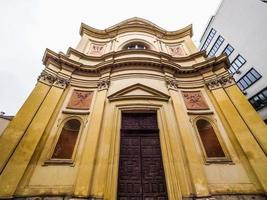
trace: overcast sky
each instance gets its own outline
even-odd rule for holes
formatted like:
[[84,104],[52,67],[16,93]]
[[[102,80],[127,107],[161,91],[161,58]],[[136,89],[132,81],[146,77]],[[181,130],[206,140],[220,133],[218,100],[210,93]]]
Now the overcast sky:
[[70,47],[76,47],[80,39],[79,30],[81,22],[93,27],[100,29],[105,29],[128,18],[135,17],[145,18],[163,28],[171,31],[179,29],[193,23],[193,39],[197,46],[210,17],[215,13],[221,0],[167,0],[161,1],[149,0],[66,0],[0,0],[0,72],[1,76],[0,81],[0,111],[4,111],[8,115],[15,115],[35,85],[38,76],[44,67],[41,61],[46,47],[56,52],[60,51],[65,52]]

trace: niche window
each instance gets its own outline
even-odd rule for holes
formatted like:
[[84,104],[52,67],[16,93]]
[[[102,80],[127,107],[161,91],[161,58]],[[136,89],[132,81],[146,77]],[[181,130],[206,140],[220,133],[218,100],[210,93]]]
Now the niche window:
[[202,148],[206,159],[206,162],[221,162],[230,161],[220,142],[218,137],[217,136],[214,128],[210,122],[208,120],[204,119],[198,119],[196,122],[196,128],[200,139],[201,145]]
[[64,125],[62,129],[55,147],[51,157],[51,160],[56,160],[60,159],[67,160],[71,160],[73,156],[73,154],[78,137],[80,129],[81,124],[79,120],[75,119],[69,119]]
[[137,50],[143,50],[148,49],[146,45],[142,43],[131,43],[127,45],[126,45],[125,49],[129,49],[128,50],[132,49]]

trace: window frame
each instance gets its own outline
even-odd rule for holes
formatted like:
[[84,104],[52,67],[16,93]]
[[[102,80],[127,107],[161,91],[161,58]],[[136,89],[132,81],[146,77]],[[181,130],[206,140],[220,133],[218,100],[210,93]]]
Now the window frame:
[[[150,46],[143,42],[137,41],[133,41],[131,42],[130,42],[124,45],[123,49],[126,50],[131,50],[129,51],[134,50],[139,50],[137,51],[142,50],[150,50]],[[141,45],[145,48],[130,48],[128,47],[133,45],[140,45],[141,47]]]
[[[248,99],[250,103],[254,108],[256,111],[260,110],[265,107],[267,106],[267,95],[264,94],[264,91],[267,91],[267,87],[264,88],[254,95]],[[252,101],[257,102],[253,99],[256,97],[259,97],[257,98],[261,99],[259,96],[260,94],[264,96],[265,97],[265,101],[266,103],[264,104],[257,107],[254,106]],[[264,103],[264,101],[262,102]]]
[[[220,35],[219,35],[213,45],[209,51],[208,55],[209,57],[213,56],[217,53],[224,41],[224,38]],[[212,50],[213,52],[215,53],[211,54]]]
[[[57,129],[56,133],[53,139],[52,146],[52,147],[49,152],[47,158],[44,163],[44,165],[48,165],[52,164],[53,165],[67,165],[74,166],[75,161],[78,147],[79,145],[81,136],[83,131],[84,125],[83,121],[80,117],[76,116],[71,116],[67,117],[62,121]],[[64,126],[69,120],[73,120],[72,119],[78,120],[80,123],[80,127],[76,141],[72,154],[71,158],[69,159],[68,159],[62,158],[64,159],[56,158],[52,158],[54,152]]]
[[[232,160],[230,156],[229,152],[226,147],[226,145],[223,140],[221,136],[220,137],[220,132],[216,123],[216,119],[211,115],[197,115],[199,116],[195,116],[190,120],[192,120],[194,129],[197,136],[197,138],[202,154],[203,159],[205,164],[207,165],[215,163],[221,164],[225,164],[232,163]],[[203,143],[199,132],[196,124],[198,120],[202,120],[200,119],[208,121],[212,127],[222,149],[224,153],[225,157],[208,157]]]
[[[224,52],[227,56],[228,57],[233,53],[235,49],[234,48],[233,46],[228,43],[222,52],[222,55]],[[229,55],[225,52],[229,45],[230,46],[231,46],[233,50],[231,51]]]
[[[206,50],[210,44],[217,32],[214,28],[211,28],[211,29],[208,35],[205,40],[205,41],[202,46],[201,49],[202,50]],[[208,40],[213,30],[214,30],[214,32],[213,37],[212,35],[210,40],[206,46],[206,48],[204,48],[204,47]]]
[[[262,76],[257,70],[252,67],[251,69],[246,72],[246,74],[241,77],[237,82],[238,83],[236,84],[240,84],[241,85],[243,89],[242,90],[239,86],[239,85],[238,86],[240,89],[241,90],[243,91],[247,89],[253,85],[259,80],[263,77]],[[255,79],[255,81],[251,81],[253,80],[249,79],[251,78],[246,75],[251,74]],[[253,69],[259,76],[259,78],[255,77],[255,76],[252,72]],[[242,83],[241,81],[244,81],[245,82],[247,86],[245,87]],[[252,83],[249,83],[244,79],[246,78]]]
[[[228,70],[231,74],[236,74],[239,69],[245,65],[247,61],[241,54],[238,54],[233,61],[232,61]],[[244,61],[242,64],[238,58],[241,57]],[[235,61],[237,61],[241,63],[241,64],[239,67]],[[232,68],[232,65],[236,65],[237,69],[236,70],[233,66]],[[231,68],[235,69],[234,73],[233,71],[232,73]]]

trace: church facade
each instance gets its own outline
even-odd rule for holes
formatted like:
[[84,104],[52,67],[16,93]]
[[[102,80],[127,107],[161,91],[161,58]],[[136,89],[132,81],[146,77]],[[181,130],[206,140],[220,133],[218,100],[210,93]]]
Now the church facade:
[[43,58],[44,69],[38,78],[37,84],[21,108],[0,137],[0,199],[60,200],[67,199],[143,200],[220,199],[265,199],[267,191],[267,127],[236,85],[235,80],[228,74],[229,62],[225,55],[207,58],[204,52],[198,51],[192,40],[192,26],[175,31],[167,31],[146,20],[138,18],[131,18],[104,30],[99,30],[82,24],[80,30],[81,39],[76,48],[69,48],[67,53],[56,53],[47,48]]

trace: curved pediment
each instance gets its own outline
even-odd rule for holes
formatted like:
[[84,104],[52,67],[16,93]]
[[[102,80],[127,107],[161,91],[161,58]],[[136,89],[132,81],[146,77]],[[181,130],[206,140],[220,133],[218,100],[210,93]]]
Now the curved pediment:
[[170,96],[164,93],[139,83],[132,85],[122,89],[108,96],[108,99],[111,101],[124,100],[131,100],[129,99],[136,100],[138,99],[153,100],[168,101],[170,97]]
[[81,36],[85,33],[94,37],[99,38],[108,38],[116,36],[119,33],[129,32],[133,31],[137,31],[150,33],[153,35],[157,34],[157,36],[159,36],[163,38],[180,38],[189,35],[191,38],[193,34],[192,27],[192,25],[190,25],[181,29],[174,31],[168,31],[147,20],[141,18],[135,17],[128,19],[106,29],[102,30],[91,27],[83,23],[81,24],[80,31]]

